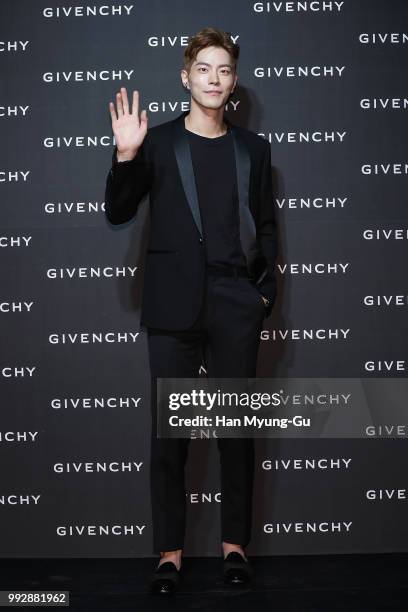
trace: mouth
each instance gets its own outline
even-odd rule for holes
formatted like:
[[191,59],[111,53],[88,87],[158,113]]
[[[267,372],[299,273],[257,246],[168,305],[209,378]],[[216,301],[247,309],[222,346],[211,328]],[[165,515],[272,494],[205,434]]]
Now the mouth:
[[210,95],[219,95],[223,92],[220,91],[213,90],[209,91],[206,91],[204,92]]

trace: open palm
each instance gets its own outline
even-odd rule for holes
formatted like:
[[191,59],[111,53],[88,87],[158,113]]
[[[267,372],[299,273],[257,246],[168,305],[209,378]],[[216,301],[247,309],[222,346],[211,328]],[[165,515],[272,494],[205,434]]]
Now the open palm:
[[142,110],[139,120],[139,92],[136,90],[133,91],[132,109],[130,111],[126,88],[122,87],[120,91],[116,96],[117,110],[113,102],[109,102],[109,108],[112,120],[112,127],[118,151],[118,153],[126,155],[130,157],[134,156],[141,145],[146,135],[147,131],[148,118],[146,110]]

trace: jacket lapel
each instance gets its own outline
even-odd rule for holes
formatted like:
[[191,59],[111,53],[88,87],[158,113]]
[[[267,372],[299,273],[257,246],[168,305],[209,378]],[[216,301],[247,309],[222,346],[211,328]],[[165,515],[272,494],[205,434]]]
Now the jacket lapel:
[[199,206],[197,194],[193,167],[190,148],[187,135],[184,128],[184,117],[188,112],[187,110],[173,121],[173,141],[176,158],[179,171],[185,194],[196,225],[201,237],[203,237],[203,233]]

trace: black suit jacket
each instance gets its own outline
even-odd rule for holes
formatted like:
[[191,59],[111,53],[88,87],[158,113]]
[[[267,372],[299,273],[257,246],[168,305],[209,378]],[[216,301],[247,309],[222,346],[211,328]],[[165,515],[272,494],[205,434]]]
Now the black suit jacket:
[[[106,179],[105,210],[108,220],[113,224],[125,223],[135,215],[139,204],[146,194],[150,193],[150,232],[145,269],[141,317],[140,321],[142,325],[174,330],[186,329],[194,323],[202,303],[205,271],[205,249],[197,194],[188,137],[183,130],[186,111],[173,120],[149,128],[141,147],[133,160],[117,162],[115,145],[112,158],[112,166]],[[239,206],[247,212],[253,227],[250,273],[260,292],[270,300],[270,305],[265,308],[265,316],[269,317],[276,295],[276,283],[274,270],[277,251],[277,235],[273,204],[270,145],[266,140],[245,128],[233,125],[224,117],[232,131],[236,160]]]

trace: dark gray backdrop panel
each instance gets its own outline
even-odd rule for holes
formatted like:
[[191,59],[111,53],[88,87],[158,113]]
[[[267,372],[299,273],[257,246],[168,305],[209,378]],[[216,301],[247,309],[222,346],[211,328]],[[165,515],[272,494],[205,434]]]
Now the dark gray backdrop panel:
[[[264,325],[257,374],[268,377],[406,377],[407,298],[407,30],[408,4],[403,0],[366,0],[283,2],[211,1],[204,4],[142,0],[134,4],[96,2],[76,4],[33,0],[1,2],[0,110],[2,131],[1,166],[1,308],[2,338],[1,371],[0,555],[6,557],[148,556],[153,551],[148,473],[150,425],[150,388],[145,336],[139,329],[145,244],[149,228],[148,198],[143,203],[136,218],[125,226],[110,227],[104,216],[104,188],[114,146],[108,106],[121,86],[140,90],[141,108],[147,108],[151,126],[167,121],[188,108],[188,95],[181,86],[179,73],[187,37],[209,24],[230,31],[240,45],[239,84],[227,112],[232,121],[265,136],[271,143],[276,211],[279,225],[280,251],[276,269],[280,293],[272,317]],[[257,440],[256,486],[251,554],[407,551],[405,442],[389,440]],[[215,441],[192,441],[187,472],[188,519],[185,554],[220,554],[218,458]],[[405,239],[366,239],[365,230],[404,230]],[[325,330],[325,339],[295,339],[293,330]],[[394,296],[392,305],[364,305],[365,296]],[[299,68],[317,67],[320,76],[297,76]],[[324,273],[301,271],[301,265],[324,266]],[[338,338],[329,339],[328,331],[337,330]],[[378,164],[379,173],[364,172]],[[327,67],[333,76],[321,76]]]

